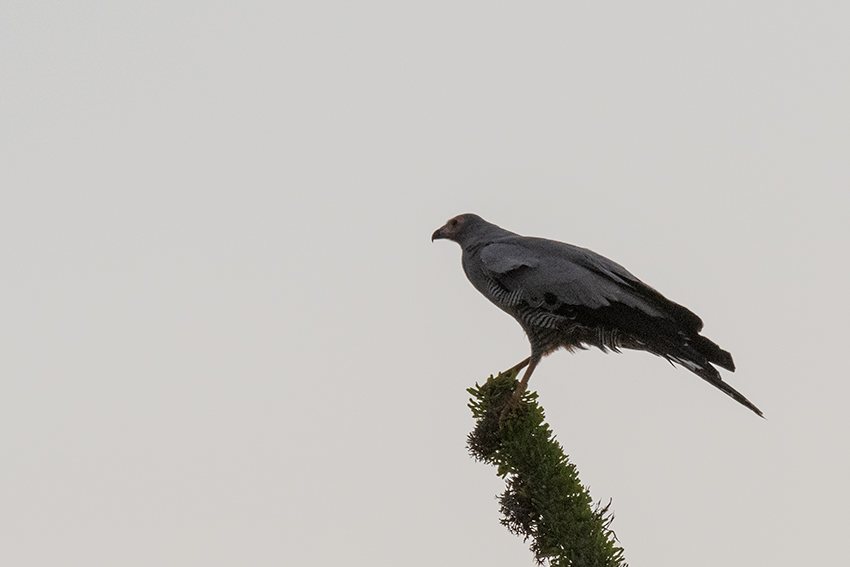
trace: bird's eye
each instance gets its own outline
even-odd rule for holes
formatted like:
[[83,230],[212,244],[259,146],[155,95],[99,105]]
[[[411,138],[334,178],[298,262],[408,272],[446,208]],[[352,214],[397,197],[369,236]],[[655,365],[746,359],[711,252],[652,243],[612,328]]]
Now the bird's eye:
[[454,218],[449,221],[449,225],[453,227],[457,226],[458,222],[458,220]]

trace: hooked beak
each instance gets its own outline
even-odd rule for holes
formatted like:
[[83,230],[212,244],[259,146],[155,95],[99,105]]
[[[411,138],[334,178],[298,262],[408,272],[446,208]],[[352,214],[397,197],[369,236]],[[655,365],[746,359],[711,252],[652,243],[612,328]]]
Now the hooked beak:
[[445,226],[443,226],[435,231],[432,235],[431,240],[432,242],[437,239],[444,239],[445,237],[443,233]]

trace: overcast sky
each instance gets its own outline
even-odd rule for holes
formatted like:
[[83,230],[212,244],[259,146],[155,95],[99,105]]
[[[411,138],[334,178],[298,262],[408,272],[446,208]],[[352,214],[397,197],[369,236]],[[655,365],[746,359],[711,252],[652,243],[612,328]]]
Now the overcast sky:
[[733,353],[739,370],[723,377],[766,412],[764,421],[688,372],[645,353],[559,352],[545,359],[531,379],[551,425],[596,500],[613,501],[615,530],[632,567],[834,565],[846,560],[850,469],[847,360],[850,222],[850,4],[844,2],[249,2],[3,2],[0,14],[0,564],[14,566],[534,565],[526,544],[499,525],[496,471],[469,458],[464,443],[473,426],[465,389],[529,355],[519,325],[479,295],[463,276],[455,243],[429,241],[430,234],[454,214],[473,211],[513,232],[562,240],[598,251],[704,318],[706,335]]

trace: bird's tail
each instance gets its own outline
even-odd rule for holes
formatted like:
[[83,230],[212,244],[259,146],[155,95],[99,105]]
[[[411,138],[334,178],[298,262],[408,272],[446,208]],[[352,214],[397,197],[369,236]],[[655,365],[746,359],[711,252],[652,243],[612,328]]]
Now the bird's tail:
[[718,371],[713,365],[714,364],[733,372],[735,367],[731,354],[710,340],[700,335],[695,335],[687,340],[678,350],[678,355],[667,355],[668,359],[681,365],[688,369],[761,417],[764,417],[762,411],[751,402],[743,395],[727,383],[723,381]]
[[730,353],[720,348],[718,345],[702,335],[695,335],[689,342],[691,347],[706,359],[710,363],[715,364],[727,370],[734,372],[735,368],[734,362]]

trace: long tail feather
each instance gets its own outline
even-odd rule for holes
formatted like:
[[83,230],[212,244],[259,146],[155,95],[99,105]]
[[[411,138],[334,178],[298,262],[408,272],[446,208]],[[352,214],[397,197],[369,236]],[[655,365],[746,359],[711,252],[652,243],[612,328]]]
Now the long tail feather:
[[[730,385],[723,381],[717,369],[707,363],[703,365],[698,365],[688,360],[689,364],[682,364],[687,368],[729,396],[733,399],[751,410],[759,416],[763,418],[764,416],[761,410],[751,402],[742,394],[736,390]],[[682,363],[682,361],[678,360],[676,361]]]

